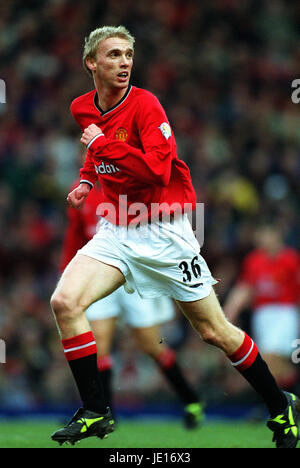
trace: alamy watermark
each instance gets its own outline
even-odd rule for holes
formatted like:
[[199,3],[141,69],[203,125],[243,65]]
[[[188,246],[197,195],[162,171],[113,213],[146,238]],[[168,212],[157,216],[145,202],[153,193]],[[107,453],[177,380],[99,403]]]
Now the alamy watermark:
[[[171,204],[165,202],[146,204],[139,202],[129,203],[127,199],[127,195],[119,195],[119,199],[116,205],[110,202],[102,202],[97,206],[96,214],[101,218],[96,229],[104,229],[113,231],[118,238],[132,238],[136,236],[139,238],[156,238],[160,236],[165,236],[167,232],[171,230],[177,237],[186,238],[192,230],[201,248],[204,243],[204,203],[196,203],[196,207],[191,203],[182,203],[175,202]],[[189,222],[184,222],[186,217]],[[170,225],[174,226],[172,229]]]
[[6,85],[4,80],[2,79],[0,79],[0,103],[6,103]]
[[292,352],[291,359],[294,364],[299,364],[300,362],[300,339],[295,339],[292,343],[292,347],[297,349]]
[[6,345],[4,340],[0,339],[0,363],[6,363]]
[[299,104],[300,102],[300,78],[297,78],[292,81],[291,86],[294,90],[291,95],[291,99],[294,104]]

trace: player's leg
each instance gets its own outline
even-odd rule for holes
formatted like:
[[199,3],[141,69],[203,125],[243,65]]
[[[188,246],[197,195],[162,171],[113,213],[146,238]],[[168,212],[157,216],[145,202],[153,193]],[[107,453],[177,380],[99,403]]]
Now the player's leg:
[[90,419],[94,421],[90,427],[83,431],[81,426],[87,422],[81,413],[76,415],[67,427],[53,434],[52,438],[60,442],[68,440],[73,441],[93,434],[93,430],[100,438],[108,427],[111,416],[107,411],[102,387],[97,368],[97,349],[95,340],[88,321],[85,315],[85,310],[96,300],[109,294],[125,282],[123,274],[116,268],[84,255],[77,255],[70,263],[64,272],[51,298],[51,305],[62,340],[63,347],[83,403],[83,414],[88,414]]
[[[228,357],[236,369],[241,372],[261,395],[267,404],[271,415],[280,413],[286,407],[286,398],[283,393],[278,387],[273,377],[268,370],[267,366],[262,360],[254,343],[243,331],[230,323],[225,316],[213,289],[209,296],[198,301],[190,302],[180,302],[179,304],[188,319],[204,341],[221,349]],[[257,377],[255,371],[251,373],[251,368],[257,369]],[[264,377],[268,378],[264,383]]]
[[104,395],[109,406],[113,412],[112,404],[113,402],[112,375],[113,377],[113,360],[110,353],[114,335],[116,323],[116,321],[121,311],[121,304],[120,299],[125,293],[124,288],[121,287],[108,296],[92,304],[86,311],[86,316],[91,325],[97,345],[97,352],[98,356],[97,363],[99,373],[101,377]]
[[198,333],[204,341],[217,347],[222,349],[226,355],[230,355],[238,349],[242,343],[244,338],[244,332],[232,324],[226,319],[213,288],[212,289],[210,294],[205,298],[191,302],[176,301],[193,327]]
[[160,326],[156,325],[147,327],[141,328],[132,328],[132,333],[136,344],[138,348],[154,360],[168,380],[170,384],[183,403],[186,405],[192,403],[198,402],[199,400],[198,396],[185,379],[177,361],[176,352],[163,342],[161,340]]
[[97,300],[102,298],[110,294],[125,282],[124,276],[119,269],[101,262],[85,255],[77,255],[72,260],[67,267],[62,275],[52,296],[50,303],[53,310],[60,334],[62,339],[67,339],[82,333],[90,331],[90,326],[85,314],[86,309]]
[[[98,354],[97,364],[98,370],[100,374],[106,403],[114,414],[113,403],[113,390],[112,386],[113,368],[113,360],[111,354],[111,349],[115,331],[117,317],[110,317],[102,319],[90,320],[91,325],[97,345],[97,356]],[[95,308],[103,300],[101,300],[94,304]]]
[[165,376],[174,392],[182,402],[184,406],[184,424],[188,429],[192,429],[198,426],[202,421],[204,416],[203,411],[203,405],[200,401],[196,392],[188,382],[184,375],[182,370],[177,360],[176,352],[161,341],[161,333],[159,325],[154,325],[147,327],[132,327],[132,333],[138,348],[154,360],[163,374]]
[[235,368],[244,376],[249,383],[263,399],[269,410],[271,417],[267,425],[273,430],[278,447],[294,447],[297,443],[299,436],[299,431],[297,427],[297,421],[299,417],[299,400],[295,397],[280,390],[274,378],[266,364],[261,357],[255,344],[251,338],[241,330],[229,323],[224,315],[218,300],[213,290],[212,290],[209,296],[203,299],[192,302],[178,302],[184,313],[191,323],[194,328],[204,341],[221,349],[225,353],[232,363]]

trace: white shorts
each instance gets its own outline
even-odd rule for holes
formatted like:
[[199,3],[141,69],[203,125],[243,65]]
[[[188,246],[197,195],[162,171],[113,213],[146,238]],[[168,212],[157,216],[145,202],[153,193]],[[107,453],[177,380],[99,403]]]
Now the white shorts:
[[210,294],[212,285],[218,282],[213,278],[205,261],[200,254],[200,246],[195,237],[187,215],[180,215],[169,221],[159,221],[138,227],[134,226],[116,226],[102,218],[99,223],[98,230],[94,237],[81,249],[76,253],[88,256],[118,268],[124,275],[126,282],[124,286],[126,292],[132,292],[136,290],[142,298],[153,298],[163,296],[169,296],[177,300],[189,302],[204,298]]
[[148,327],[166,322],[172,320],[174,317],[174,306],[172,300],[166,297],[162,297],[150,299],[142,299],[136,291],[132,294],[127,294],[123,288],[119,288],[110,295],[92,304],[86,311],[87,318],[91,321],[120,316],[127,324],[134,328],[139,328]]
[[273,304],[271,305],[261,306],[255,310],[252,323],[253,329],[253,336],[261,353],[267,353],[276,354],[284,356],[291,356],[293,349],[292,343],[299,338],[299,312],[296,306],[288,305]]

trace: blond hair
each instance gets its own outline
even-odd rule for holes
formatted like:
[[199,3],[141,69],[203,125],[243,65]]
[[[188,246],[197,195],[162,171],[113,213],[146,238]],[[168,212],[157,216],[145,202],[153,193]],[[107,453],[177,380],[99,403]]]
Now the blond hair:
[[87,67],[86,62],[87,57],[94,58],[95,60],[98,48],[100,42],[105,40],[111,37],[118,37],[127,40],[131,45],[133,49],[134,47],[135,39],[124,26],[103,26],[92,31],[89,36],[85,38],[85,42],[83,54],[83,66],[90,76],[93,76],[91,70]]

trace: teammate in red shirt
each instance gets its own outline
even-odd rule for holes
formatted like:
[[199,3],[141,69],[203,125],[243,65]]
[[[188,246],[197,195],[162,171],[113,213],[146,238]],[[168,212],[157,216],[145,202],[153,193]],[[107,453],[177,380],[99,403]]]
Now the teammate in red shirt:
[[123,286],[127,292],[137,290],[142,298],[169,296],[176,300],[185,315],[205,342],[220,348],[263,399],[270,413],[268,426],[273,432],[278,447],[295,447],[300,434],[294,421],[298,419],[300,404],[296,396],[284,393],[278,386],[252,339],[244,332],[230,323],[223,313],[213,288],[216,282],[200,252],[200,246],[194,235],[186,213],[195,208],[196,199],[188,168],[177,156],[174,136],[162,106],[150,92],[130,86],[130,77],[133,64],[134,39],[124,27],[104,27],[93,30],[86,40],[83,57],[84,65],[94,80],[95,90],[74,101],[71,110],[82,131],[81,141],[87,148],[86,162],[81,172],[81,183],[68,196],[67,200],[72,207],[79,208],[83,205],[97,176],[100,180],[104,194],[100,228],[94,237],[79,251],[66,268],[51,298],[51,304],[61,335],[63,348],[84,404],[66,427],[55,432],[51,437],[60,443],[67,441],[74,442],[93,435],[103,437],[114,428],[110,410],[106,408],[97,370],[97,346],[84,311],[93,303]]
[[239,279],[239,283],[246,283],[252,290],[253,309],[264,305],[276,303],[279,304],[297,304],[300,298],[299,285],[300,259],[299,252],[295,249],[284,246],[280,240],[280,234],[272,230],[265,230],[261,239],[263,245],[250,253],[246,256],[243,265],[242,272]]
[[248,306],[252,308],[251,322],[255,340],[264,358],[269,365],[281,386],[288,389],[293,388],[298,379],[298,373],[291,360],[291,356],[293,349],[293,343],[299,338],[300,324],[299,306],[300,300],[300,255],[297,250],[284,245],[282,233],[276,226],[265,225],[257,229],[256,236],[257,247],[245,257],[237,283],[229,295],[224,308],[228,316],[233,322],[237,321],[240,313]]

